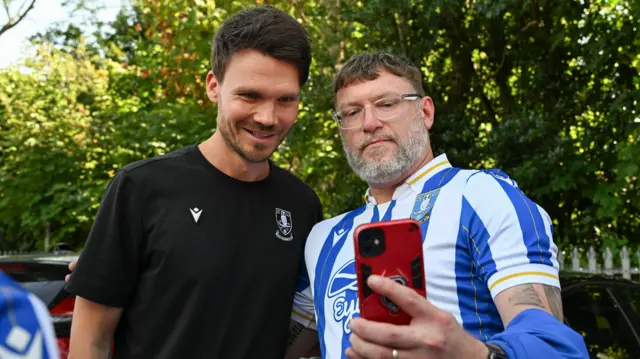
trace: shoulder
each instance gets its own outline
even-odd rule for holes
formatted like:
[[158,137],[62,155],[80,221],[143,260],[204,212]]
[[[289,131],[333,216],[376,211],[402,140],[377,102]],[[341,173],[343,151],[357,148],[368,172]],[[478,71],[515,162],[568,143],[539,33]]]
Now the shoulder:
[[119,168],[111,179],[108,187],[114,187],[120,191],[124,190],[129,191],[136,191],[137,189],[144,188],[149,184],[154,182],[170,173],[182,172],[190,165],[186,158],[192,154],[195,146],[188,146],[183,148],[161,155],[151,157],[131,162]]
[[326,237],[326,235],[338,225],[347,214],[348,213],[343,213],[343,214],[321,221],[314,226],[310,235],[310,237]]
[[479,197],[485,197],[489,198],[499,193],[515,191],[520,191],[516,181],[505,172],[496,168],[491,169],[475,170],[466,170],[466,182],[464,188],[464,192],[465,196]]
[[513,200],[520,196],[519,189],[514,181],[504,172],[498,169],[487,169],[472,171],[466,179],[463,188],[463,203],[461,216],[464,218],[472,218],[478,215],[485,222],[492,218],[511,216],[513,211]]
[[271,169],[273,172],[274,177],[280,185],[286,188],[291,195],[299,197],[307,201],[310,200],[314,202],[318,205],[320,205],[320,201],[315,191],[300,178],[291,172],[286,170],[271,162]]
[[333,243],[333,235],[340,235],[335,232],[340,230],[336,228],[341,227],[341,224],[351,211],[319,222],[314,225],[307,239],[305,247],[305,259],[307,263],[313,267],[317,262],[324,247],[327,242]]
[[523,219],[528,215],[530,216],[539,214],[550,222],[550,217],[546,211],[529,197],[518,185],[516,181],[505,172],[499,169],[495,169],[479,170],[469,176],[466,183],[463,195],[471,210],[487,217],[492,216],[511,216],[515,218]]
[[156,170],[165,170],[174,166],[185,163],[185,158],[192,154],[195,148],[194,146],[189,146],[160,155],[139,160],[129,163],[121,168],[119,172],[129,177],[142,177]]
[[317,223],[313,228],[310,234],[308,242],[323,244],[332,232],[338,232],[345,228],[344,223],[348,221],[353,221],[356,216],[360,214],[366,209],[366,205],[363,206]]
[[319,222],[313,227],[308,237],[305,248],[305,259],[310,268],[314,268],[319,259],[322,255],[323,250],[332,247],[336,240],[341,237],[347,232],[351,231],[354,222],[357,216],[363,213],[366,209],[366,205],[353,210]]

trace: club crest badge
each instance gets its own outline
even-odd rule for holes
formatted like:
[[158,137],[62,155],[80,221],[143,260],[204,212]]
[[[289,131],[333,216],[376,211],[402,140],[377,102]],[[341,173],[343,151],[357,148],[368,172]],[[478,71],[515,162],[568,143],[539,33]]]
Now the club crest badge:
[[290,212],[276,207],[275,215],[277,224],[279,229],[276,231],[275,235],[280,239],[284,241],[290,241],[293,239],[292,230],[292,220]]
[[417,196],[414,205],[411,215],[411,218],[417,221],[421,224],[425,222],[430,218],[431,210],[432,210],[439,193],[440,189],[438,189],[423,193]]

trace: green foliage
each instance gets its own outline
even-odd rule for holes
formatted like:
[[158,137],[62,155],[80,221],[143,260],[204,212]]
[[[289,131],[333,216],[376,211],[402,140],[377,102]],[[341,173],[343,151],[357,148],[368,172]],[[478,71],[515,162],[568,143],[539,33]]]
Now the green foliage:
[[2,114],[0,146],[2,153],[0,171],[0,217],[10,231],[3,236],[10,241],[15,237],[26,239],[19,245],[30,247],[33,241],[43,237],[45,224],[52,223],[53,239],[60,240],[79,229],[86,231],[91,217],[89,210],[94,209],[99,195],[93,186],[104,184],[107,173],[96,173],[94,155],[101,152],[100,137],[93,135],[99,113],[109,111],[111,99],[108,95],[108,70],[96,68],[91,58],[85,57],[83,47],[77,47],[75,57],[42,45],[38,51],[38,55],[27,62],[31,73],[22,73],[14,68],[0,75],[0,110]]
[[[526,193],[549,212],[554,222],[556,236],[563,246],[579,243],[616,249],[625,244],[636,246],[640,241],[640,143],[640,125],[633,120],[640,117],[640,32],[637,28],[640,8],[636,3],[610,0],[572,1],[528,0],[517,2],[504,0],[366,1],[279,0],[269,2],[293,15],[308,29],[313,42],[314,57],[309,81],[304,90],[299,119],[273,160],[293,172],[318,191],[328,217],[361,205],[366,185],[351,172],[343,157],[339,136],[332,118],[331,76],[348,57],[361,51],[378,49],[404,54],[423,69],[424,87],[436,105],[436,122],[431,135],[436,152],[445,152],[456,166],[476,168],[499,167],[512,176]],[[50,226],[53,239],[81,247],[106,184],[116,169],[129,162],[162,153],[206,139],[215,129],[215,108],[208,100],[203,87],[209,64],[211,38],[221,22],[233,12],[254,5],[256,1],[135,0],[131,11],[123,11],[112,24],[97,24],[98,32],[88,35],[73,27],[54,29],[33,39],[40,48],[38,55],[19,67],[0,72],[0,244],[8,249],[40,247],[46,225]],[[75,1],[85,6],[96,2]]]

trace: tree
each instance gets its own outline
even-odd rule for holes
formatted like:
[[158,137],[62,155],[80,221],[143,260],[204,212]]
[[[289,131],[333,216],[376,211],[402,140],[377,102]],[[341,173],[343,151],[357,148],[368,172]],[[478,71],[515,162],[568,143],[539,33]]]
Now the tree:
[[[273,159],[308,183],[319,194],[328,217],[361,205],[366,186],[347,166],[332,116],[331,78],[346,59],[360,51],[380,49],[405,55],[422,69],[425,89],[436,105],[436,122],[430,137],[437,152],[445,152],[456,167],[500,168],[513,177],[524,191],[551,214],[556,237],[562,245],[587,244],[617,248],[623,244],[640,245],[640,202],[638,170],[640,163],[640,126],[633,121],[640,116],[640,33],[637,29],[640,5],[611,0],[560,1],[556,0],[490,1],[439,0],[428,2],[421,1],[273,0],[272,4],[294,15],[310,32],[314,54],[310,78],[303,90],[299,119]],[[211,38],[223,20],[233,12],[254,5],[256,1],[211,2],[179,0],[137,0],[112,23],[99,26],[90,45],[78,28],[53,29],[34,40],[49,49],[27,64],[33,73],[0,72],[0,89],[12,88],[0,105],[0,125],[7,134],[2,145],[0,226],[16,240],[14,246],[33,246],[48,222],[56,238],[81,246],[102,193],[114,170],[129,162],[169,151],[206,139],[215,129],[215,108],[205,96],[204,83],[209,64]],[[46,118],[47,138],[30,147],[23,148],[35,120]],[[90,140],[82,145],[71,144],[69,132]],[[67,152],[56,146],[58,140],[75,149]],[[81,122],[64,120],[70,110]],[[13,167],[6,156],[15,156],[20,167]],[[25,210],[43,214],[23,219]],[[49,165],[54,167],[54,172],[39,173]],[[83,65],[79,68],[68,65],[72,60]],[[33,182],[18,174],[32,174]]]
[[3,7],[7,16],[7,20],[5,24],[0,27],[0,36],[10,29],[14,27],[23,20],[26,16],[34,7],[36,0],[27,0],[23,1],[21,5],[14,15],[10,9],[11,5],[17,3],[13,0],[2,0]]

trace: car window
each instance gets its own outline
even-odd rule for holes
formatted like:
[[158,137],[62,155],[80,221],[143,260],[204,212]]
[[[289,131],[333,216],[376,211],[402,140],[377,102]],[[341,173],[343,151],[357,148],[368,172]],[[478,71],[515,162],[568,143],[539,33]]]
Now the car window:
[[34,263],[22,263],[2,262],[0,265],[0,270],[12,278],[27,290],[35,295],[47,305],[49,305],[64,287],[65,283],[64,278],[68,270],[65,263],[48,264]]
[[29,282],[23,282],[19,284],[30,292],[37,296],[44,304],[48,306],[56,297],[65,286],[66,284],[64,280],[62,281],[51,281]]
[[606,287],[598,285],[587,285],[575,289],[563,294],[563,306],[567,324],[583,336],[589,350],[591,358],[623,359],[640,358],[640,347],[629,325],[612,296]]

